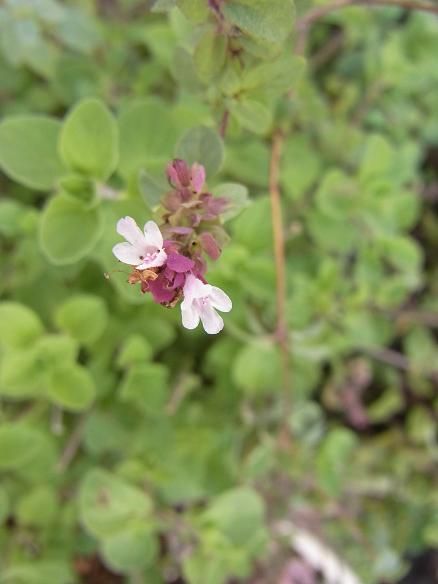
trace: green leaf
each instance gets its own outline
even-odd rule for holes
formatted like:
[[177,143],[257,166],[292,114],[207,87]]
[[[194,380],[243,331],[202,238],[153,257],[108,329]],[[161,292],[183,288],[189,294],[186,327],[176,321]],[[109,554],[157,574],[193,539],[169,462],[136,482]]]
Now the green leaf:
[[35,488],[24,496],[20,501],[16,511],[19,524],[27,526],[44,527],[50,526],[55,516],[58,509],[57,497],[55,491],[47,486],[40,485]]
[[95,183],[91,179],[78,175],[73,174],[60,178],[59,184],[60,192],[77,199],[86,205],[93,206],[97,201]]
[[345,220],[349,215],[358,205],[358,185],[345,174],[341,171],[336,169],[327,172],[324,176],[319,186],[316,196],[317,205],[323,212],[327,216],[335,220]]
[[89,532],[98,538],[108,538],[114,534],[123,533],[131,522],[144,522],[149,521],[152,505],[150,498],[145,492],[133,487],[115,475],[103,470],[96,469],[88,472],[81,486],[79,497],[79,512],[82,523]]
[[69,584],[75,580],[70,566],[67,562],[43,561],[34,561],[27,563],[22,563],[6,568],[2,574],[2,578],[5,584],[47,584],[51,583],[62,584]]
[[17,302],[10,301],[0,302],[0,342],[13,347],[19,347],[28,346],[35,342],[43,333],[43,326],[38,316],[28,307]]
[[6,118],[0,125],[0,167],[11,178],[24,185],[33,189],[46,191],[54,187],[57,181],[65,171],[57,151],[58,141],[61,125],[57,120],[45,116],[29,115]]
[[322,167],[321,159],[316,149],[304,135],[297,135],[291,137],[286,143],[282,159],[281,174],[281,183],[286,192],[291,198],[296,199],[302,197],[316,181],[319,178]]
[[196,162],[201,163],[206,168],[207,177],[211,177],[219,171],[222,165],[224,157],[224,148],[222,140],[215,130],[204,126],[199,126],[186,132],[181,139],[176,148],[176,157],[186,160],[190,164]]
[[61,131],[60,142],[60,152],[65,163],[70,169],[94,178],[105,180],[112,174],[118,164],[118,132],[116,123],[111,113],[101,101],[93,98],[83,99],[70,113],[65,120]]
[[390,143],[382,136],[376,134],[371,136],[367,139],[365,153],[361,166],[359,176],[361,182],[364,183],[369,180],[376,177],[387,174],[392,168],[394,160],[394,151]]
[[232,0],[223,5],[222,9],[225,16],[231,23],[239,28],[244,32],[258,41],[276,45],[282,44],[287,38],[292,31],[294,20],[294,5],[292,0]]
[[2,352],[2,357],[0,363],[0,394],[14,400],[23,399],[39,396],[44,391],[45,377],[44,378],[45,371],[44,364],[37,346],[32,345],[24,349],[20,349],[8,347]]
[[117,365],[122,368],[128,367],[136,363],[143,363],[151,359],[153,352],[150,343],[145,339],[143,335],[138,334],[134,334],[123,340],[124,341],[117,359]]
[[20,203],[11,199],[5,199],[0,202],[0,235],[9,238],[16,237],[20,233],[22,225],[23,211],[25,214],[25,207]]
[[305,61],[303,57],[295,56],[288,54],[284,57],[271,60],[267,63],[258,64],[242,72],[242,89],[249,93],[259,89],[263,89],[268,93],[280,94],[285,93],[296,85],[300,79],[303,73],[305,65]]
[[88,408],[92,403],[95,397],[96,389],[93,379],[86,368],[75,364],[67,364],[58,366],[48,374],[47,391],[48,395],[52,401],[64,409],[75,412],[82,411]]
[[34,458],[42,447],[41,436],[40,432],[21,424],[6,423],[0,427],[0,471],[8,471],[17,469],[25,465]]
[[183,14],[188,19],[195,24],[199,24],[207,19],[209,12],[208,3],[203,0],[177,0],[176,4]]
[[134,365],[127,374],[120,389],[120,395],[122,399],[133,403],[140,407],[145,411],[149,413],[156,414],[162,412],[168,398],[168,370],[164,365],[156,363],[146,363],[144,364]]
[[139,174],[139,190],[149,208],[154,209],[159,204],[161,199],[168,189],[168,185],[166,185],[165,181],[157,179],[149,174],[146,170],[142,169]]
[[226,37],[218,34],[215,30],[207,30],[202,36],[196,46],[194,54],[194,61],[197,72],[201,80],[208,82],[219,74],[223,68],[226,59],[227,43]]
[[277,349],[272,344],[264,343],[255,343],[246,346],[239,352],[233,366],[232,374],[236,385],[244,391],[250,393],[270,393],[278,391],[280,383],[280,358]]
[[60,334],[46,334],[38,340],[35,346],[36,351],[39,362],[45,366],[50,367],[65,363],[71,363],[76,360],[78,351],[78,345],[76,341],[69,336]]
[[422,251],[417,242],[413,239],[407,236],[395,236],[391,237],[383,238],[378,242],[386,259],[399,269],[407,272],[416,270],[420,267],[422,259]]
[[65,265],[75,263],[87,255],[98,241],[102,231],[102,221],[99,209],[89,209],[87,205],[66,195],[58,195],[49,201],[43,212],[40,226],[39,239],[42,250],[52,263],[58,265]]
[[245,99],[242,101],[235,101],[232,106],[231,111],[240,124],[245,128],[257,134],[265,134],[271,126],[272,120],[272,115],[269,109],[262,103],[249,99]]
[[255,250],[259,251],[272,249],[272,230],[271,221],[269,220],[271,211],[270,200],[266,197],[260,197],[249,206],[233,223],[233,232],[236,241],[245,245],[251,250]]
[[414,406],[409,412],[407,423],[407,433],[410,439],[417,445],[433,448],[436,444],[436,424],[432,412],[428,410],[428,408],[420,406]]
[[153,564],[156,558],[158,551],[158,546],[157,539],[151,531],[150,527],[139,525],[105,539],[102,544],[102,552],[105,563],[112,569],[118,572],[126,572],[143,569]]
[[3,524],[7,518],[9,514],[10,510],[10,504],[8,494],[6,490],[3,486],[0,486],[0,524],[4,525]]
[[55,320],[58,327],[69,334],[81,343],[88,344],[95,342],[102,334],[107,326],[108,318],[108,311],[104,301],[101,297],[85,294],[78,294],[67,299],[57,310],[55,314]]
[[162,161],[162,175],[164,179],[165,162],[171,159],[174,146],[177,136],[177,132],[168,107],[154,98],[136,101],[126,106],[119,117],[120,147],[120,159],[118,169],[123,178],[127,181],[142,168],[149,168],[148,161]]
[[218,197],[224,197],[228,199],[230,203],[225,212],[221,215],[222,221],[227,221],[237,216],[250,204],[248,198],[248,190],[246,186],[238,183],[224,183],[214,188],[214,195]]
[[214,500],[208,509],[203,515],[203,521],[213,525],[231,540],[231,542],[237,546],[243,546],[260,530],[264,529],[264,504],[262,499],[255,490],[245,487],[239,487],[226,492],[222,494]]
[[345,477],[351,457],[357,443],[357,439],[354,433],[349,430],[342,428],[334,428],[326,437],[317,455],[316,462],[317,473],[319,484],[333,496],[337,496],[340,492],[345,481]]

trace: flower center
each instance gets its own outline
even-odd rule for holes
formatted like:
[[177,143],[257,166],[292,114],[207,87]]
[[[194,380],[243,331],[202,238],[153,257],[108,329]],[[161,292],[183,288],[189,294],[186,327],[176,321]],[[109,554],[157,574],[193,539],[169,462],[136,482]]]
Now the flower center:
[[149,251],[144,254],[139,256],[139,259],[142,261],[150,261],[155,260],[159,252],[159,250],[152,250],[154,251]]
[[207,297],[200,297],[202,298],[198,298],[194,301],[198,308],[201,309],[202,309],[209,306],[209,298]]

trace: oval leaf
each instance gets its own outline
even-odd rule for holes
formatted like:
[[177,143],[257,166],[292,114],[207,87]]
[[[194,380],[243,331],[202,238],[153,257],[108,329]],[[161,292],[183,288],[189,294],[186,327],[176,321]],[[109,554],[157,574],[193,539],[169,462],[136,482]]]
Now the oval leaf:
[[4,120],[0,126],[0,168],[12,179],[26,186],[36,190],[49,190],[54,187],[58,178],[65,172],[57,150],[58,139],[61,125],[57,120],[44,116],[29,115],[13,117]]
[[102,227],[101,214],[97,208],[90,209],[82,202],[65,195],[58,195],[49,202],[45,209],[41,220],[39,237],[42,250],[51,262],[57,265],[64,265],[73,263],[83,258],[94,246],[101,235]]
[[224,150],[223,141],[215,130],[204,126],[200,126],[189,130],[184,134],[177,146],[176,151],[176,157],[186,160],[190,164],[196,162],[202,164],[205,168],[208,176],[212,176],[218,172],[222,165],[224,157]]
[[103,103],[96,99],[92,98],[84,100],[77,105],[66,118],[61,131],[60,145],[61,155],[66,165],[71,169],[92,177],[104,180],[108,178],[116,168],[118,160],[118,131],[116,123],[111,113]]

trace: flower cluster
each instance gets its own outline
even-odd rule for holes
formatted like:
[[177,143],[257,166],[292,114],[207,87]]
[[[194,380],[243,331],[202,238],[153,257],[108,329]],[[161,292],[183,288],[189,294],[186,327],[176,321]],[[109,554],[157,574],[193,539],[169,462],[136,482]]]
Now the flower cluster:
[[183,160],[175,159],[167,167],[167,176],[171,189],[163,198],[161,209],[162,222],[160,229],[154,221],[148,221],[142,231],[131,217],[121,218],[117,224],[117,231],[127,241],[115,245],[112,251],[118,260],[134,267],[127,282],[140,285],[143,293],[149,292],[157,303],[170,308],[175,306],[181,299],[182,324],[189,329],[197,328],[200,320],[207,334],[215,334],[221,331],[224,325],[223,320],[216,311],[229,312],[233,306],[230,298],[220,289],[207,283],[205,276],[207,267],[204,254],[215,260],[220,256],[222,247],[227,242],[227,236],[220,223],[220,216],[228,206],[227,199],[214,196],[205,189],[205,168],[197,163],[190,166]]

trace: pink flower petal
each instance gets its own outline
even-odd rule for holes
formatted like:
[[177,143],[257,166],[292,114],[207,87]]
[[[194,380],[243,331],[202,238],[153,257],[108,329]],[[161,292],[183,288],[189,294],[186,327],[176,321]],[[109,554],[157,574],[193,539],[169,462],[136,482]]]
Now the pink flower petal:
[[193,189],[197,193],[201,192],[205,182],[206,176],[205,168],[199,163],[194,163],[191,168],[191,180]]
[[199,237],[200,242],[203,249],[212,260],[217,260],[221,254],[221,250],[217,242],[213,236],[210,232],[203,232]]
[[167,267],[174,271],[178,273],[182,273],[189,272],[194,266],[194,261],[187,257],[183,255],[178,253],[172,252],[167,257]]
[[149,289],[156,303],[164,303],[169,302],[174,299],[175,294],[175,290],[171,289],[167,287],[168,281],[164,278],[159,277],[154,281],[149,281]]

